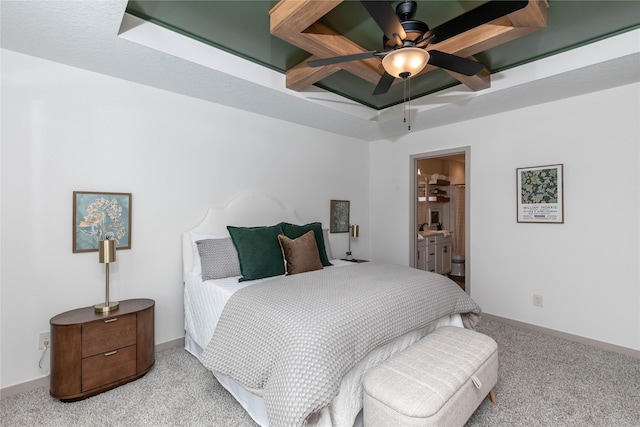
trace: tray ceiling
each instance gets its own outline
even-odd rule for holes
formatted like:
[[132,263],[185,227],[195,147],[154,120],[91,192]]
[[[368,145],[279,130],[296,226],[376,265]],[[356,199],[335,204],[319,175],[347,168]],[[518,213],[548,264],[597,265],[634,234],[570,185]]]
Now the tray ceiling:
[[[132,15],[180,33],[273,70],[283,73],[309,58],[310,54],[270,34],[269,12],[278,1],[191,1],[145,0],[128,2],[126,11]],[[517,39],[473,55],[493,73],[498,72],[578,47],[636,28],[640,27],[640,1],[551,1],[549,3],[547,27]],[[344,1],[324,16],[320,21],[366,49],[375,50],[382,48],[382,32],[358,1]],[[382,109],[403,102],[403,84],[395,84],[386,95],[375,96],[371,94],[375,85],[342,69],[318,82],[316,86],[375,109]],[[417,19],[426,22],[431,28],[483,3],[476,1],[448,1],[418,1]],[[435,70],[411,79],[412,98],[424,96],[457,85],[458,81],[442,70]]]

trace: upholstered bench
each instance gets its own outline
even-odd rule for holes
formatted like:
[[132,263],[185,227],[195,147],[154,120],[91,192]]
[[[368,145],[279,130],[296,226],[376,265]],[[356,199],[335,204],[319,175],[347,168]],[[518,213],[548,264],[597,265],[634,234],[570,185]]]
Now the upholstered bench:
[[496,403],[493,388],[497,381],[498,363],[496,342],[492,338],[474,331],[457,327],[444,327],[435,331],[370,371],[365,375],[363,399],[363,419],[365,427],[400,426],[463,426],[487,395]]

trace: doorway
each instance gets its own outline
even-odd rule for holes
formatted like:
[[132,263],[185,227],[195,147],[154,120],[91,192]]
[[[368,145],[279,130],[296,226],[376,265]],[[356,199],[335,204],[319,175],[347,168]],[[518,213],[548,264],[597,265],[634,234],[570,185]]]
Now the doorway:
[[410,266],[421,269],[425,261],[420,262],[419,240],[423,240],[418,232],[421,227],[427,234],[435,230],[441,230],[451,237],[451,245],[453,262],[451,271],[447,275],[461,286],[469,294],[471,289],[470,276],[470,252],[469,248],[470,202],[470,147],[461,147],[446,150],[416,154],[410,157],[411,184],[410,215]]

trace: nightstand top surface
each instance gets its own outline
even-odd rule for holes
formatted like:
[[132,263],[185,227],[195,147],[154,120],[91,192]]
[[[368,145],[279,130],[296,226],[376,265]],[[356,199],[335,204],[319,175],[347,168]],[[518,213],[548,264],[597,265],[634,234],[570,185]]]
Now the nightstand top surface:
[[120,301],[120,305],[117,310],[105,313],[96,313],[93,306],[85,307],[68,311],[54,316],[50,321],[50,325],[73,325],[98,320],[111,318],[134,313],[147,309],[155,305],[155,301],[151,299],[132,299],[128,300]]

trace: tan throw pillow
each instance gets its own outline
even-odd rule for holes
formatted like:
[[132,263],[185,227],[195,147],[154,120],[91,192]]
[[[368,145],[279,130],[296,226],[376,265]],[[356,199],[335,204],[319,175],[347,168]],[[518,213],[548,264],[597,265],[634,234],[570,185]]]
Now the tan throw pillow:
[[314,233],[311,229],[310,231],[295,239],[291,239],[282,234],[278,235],[278,239],[285,259],[286,270],[286,274],[289,275],[311,271],[322,269],[323,267],[319,254]]

